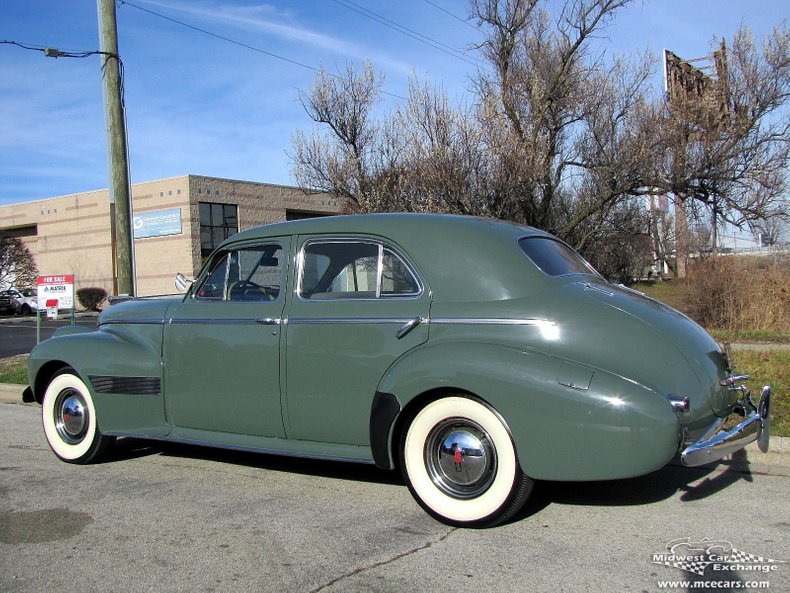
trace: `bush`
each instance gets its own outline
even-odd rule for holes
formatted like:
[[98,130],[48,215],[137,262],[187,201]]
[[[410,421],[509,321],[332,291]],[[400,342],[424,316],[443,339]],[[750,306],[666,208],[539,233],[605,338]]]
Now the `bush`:
[[84,309],[91,311],[100,311],[100,305],[104,302],[108,295],[108,293],[105,289],[96,287],[89,287],[85,288],[81,288],[77,290],[77,300]]
[[785,333],[790,331],[790,263],[787,259],[775,261],[769,257],[743,256],[724,256],[702,261],[691,265],[686,279],[685,296],[687,313],[697,322],[710,329],[770,331]]

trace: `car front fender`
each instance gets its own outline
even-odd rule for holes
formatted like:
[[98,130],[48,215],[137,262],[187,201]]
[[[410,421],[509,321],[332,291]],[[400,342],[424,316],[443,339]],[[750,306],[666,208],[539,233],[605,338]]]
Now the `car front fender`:
[[162,389],[161,324],[117,326],[88,330],[83,328],[61,331],[55,336],[42,342],[33,349],[29,361],[29,381],[36,401],[41,402],[52,376],[63,367],[72,367],[91,391],[102,430],[106,434],[121,432],[159,435],[164,431],[165,421]]

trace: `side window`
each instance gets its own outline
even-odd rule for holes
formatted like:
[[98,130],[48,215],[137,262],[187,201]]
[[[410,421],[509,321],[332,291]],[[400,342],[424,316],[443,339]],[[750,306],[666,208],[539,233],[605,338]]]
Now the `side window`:
[[420,289],[415,277],[403,260],[399,256],[389,249],[385,248],[383,251],[383,257],[381,291],[381,296],[394,295],[414,295],[419,293]]
[[276,244],[247,247],[219,254],[210,271],[195,293],[196,299],[234,301],[271,301],[277,299],[280,293],[280,286],[282,275],[282,247]]
[[378,243],[348,240],[344,241],[311,242],[304,247],[302,255],[300,294],[302,298],[319,300],[357,298],[375,298],[391,296],[405,296],[418,294],[420,290],[419,284],[410,269],[396,253]]

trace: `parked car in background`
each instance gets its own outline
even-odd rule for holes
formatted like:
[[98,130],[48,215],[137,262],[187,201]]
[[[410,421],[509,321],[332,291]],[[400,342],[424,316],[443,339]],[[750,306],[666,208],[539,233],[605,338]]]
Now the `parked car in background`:
[[16,298],[20,305],[20,314],[26,315],[34,313],[38,309],[37,290],[28,288],[21,290]]
[[36,311],[37,307],[37,292],[33,289],[23,289],[20,291],[12,288],[0,292],[0,312],[12,312],[17,314],[28,315]]
[[10,290],[7,290],[0,292],[0,314],[12,314],[17,313],[18,309],[18,304]]
[[[482,527],[500,524],[515,515],[529,497],[534,480],[584,481],[626,478],[659,470],[677,455],[689,466],[713,462],[757,439],[763,451],[768,447],[771,388],[766,385],[756,406],[743,383],[749,376],[735,375],[725,352],[702,328],[680,313],[637,292],[607,282],[567,244],[540,230],[495,220],[441,215],[388,214],[343,216],[280,223],[243,231],[226,240],[210,257],[183,299],[131,299],[103,310],[97,328],[67,327],[32,350],[24,400],[41,402],[44,433],[55,455],[70,463],[86,463],[99,459],[117,437],[147,438],[277,454],[359,462],[400,470],[415,499],[429,514],[451,525]],[[731,413],[739,422],[726,424]]]

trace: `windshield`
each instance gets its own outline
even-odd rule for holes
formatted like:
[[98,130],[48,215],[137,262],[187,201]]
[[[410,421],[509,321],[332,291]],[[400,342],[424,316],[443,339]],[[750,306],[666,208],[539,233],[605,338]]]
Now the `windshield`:
[[592,274],[599,276],[592,266],[578,254],[562,242],[546,237],[528,237],[519,240],[519,244],[523,251],[541,271],[552,276],[558,276],[575,273]]

